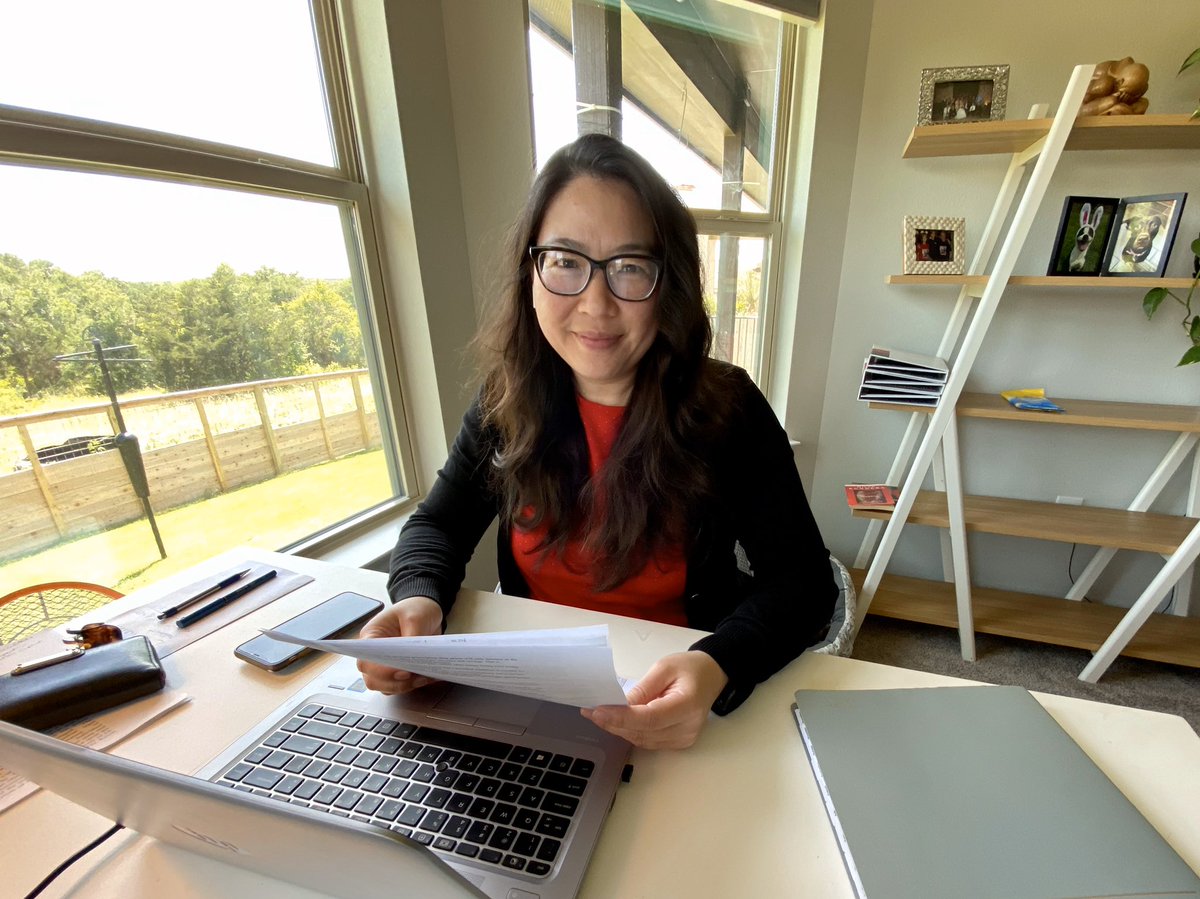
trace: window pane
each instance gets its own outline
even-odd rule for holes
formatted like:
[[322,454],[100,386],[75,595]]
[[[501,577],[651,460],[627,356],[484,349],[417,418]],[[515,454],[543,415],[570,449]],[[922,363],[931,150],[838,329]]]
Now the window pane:
[[4,23],[0,33],[0,103],[133,126],[243,147],[326,165],[334,164],[317,51],[309,6],[299,0],[214,0],[188,4],[147,0],[41,0],[4,4]]
[[[364,349],[365,305],[352,286],[343,229],[344,210],[334,204],[130,178],[0,165],[0,193],[6,200],[0,223],[0,595],[25,584],[74,577],[127,590],[241,543],[277,549],[397,495],[385,451],[381,419]],[[76,362],[55,361],[57,355],[93,352],[93,337],[105,347],[132,345],[137,349],[112,353],[149,361],[109,363],[125,428],[138,437],[149,481],[149,500],[169,558],[163,562],[121,454],[110,449],[115,420],[94,354]]]
[[761,238],[706,234],[700,236],[701,263],[704,276],[704,299],[713,325],[714,339],[713,356],[745,368],[757,381],[759,373],[759,357],[762,341],[760,312],[763,305],[764,278],[764,259],[768,242]]
[[[556,147],[573,139],[580,130],[605,130],[620,137],[650,160],[693,208],[764,212],[769,204],[783,26],[777,18],[714,0],[696,0],[686,5],[621,2],[619,12],[602,0],[566,3],[555,0],[530,0],[530,33],[536,151],[540,165]],[[604,66],[606,47],[619,47],[620,68]]]

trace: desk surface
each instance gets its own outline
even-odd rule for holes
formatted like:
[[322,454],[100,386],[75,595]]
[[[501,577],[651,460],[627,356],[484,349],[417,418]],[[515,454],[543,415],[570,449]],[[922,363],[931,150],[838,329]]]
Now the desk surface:
[[[968,681],[824,655],[805,655],[760,687],[743,707],[724,719],[712,719],[696,746],[681,752],[634,751],[632,781],[620,788],[580,895],[584,897],[724,896],[731,895],[851,897],[853,893],[789,709],[795,689],[864,689],[962,684]],[[385,598],[384,574],[243,549],[130,595],[125,602],[142,603],[247,557],[314,575],[316,580],[165,659],[169,687],[186,691],[194,700],[114,749],[115,753],[183,773],[197,769],[330,662],[315,656],[277,675],[237,662],[232,649],[262,627],[272,626],[338,591],[352,590]],[[1200,863],[1200,739],[1181,717],[1043,694],[1036,697],[1196,871]],[[62,875],[46,896],[135,897],[253,895],[260,899],[313,895],[131,834],[119,834]],[[685,648],[697,634],[687,629],[483,593],[464,592],[450,619],[451,630],[492,631],[609,623],[618,674],[636,678],[663,654]],[[0,814],[0,838],[4,859],[0,896],[23,895],[57,864],[105,830],[110,823],[44,790]]]

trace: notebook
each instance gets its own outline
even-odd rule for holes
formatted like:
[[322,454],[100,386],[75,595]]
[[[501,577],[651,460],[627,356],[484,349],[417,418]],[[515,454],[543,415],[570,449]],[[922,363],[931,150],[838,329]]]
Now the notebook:
[[341,658],[191,778],[94,751],[0,722],[0,755],[6,768],[133,830],[215,859],[336,896],[378,897],[406,884],[404,895],[427,897],[475,895],[503,899],[554,899],[575,896],[623,772],[630,744],[596,728],[571,707],[445,683],[406,697],[387,697],[365,690],[352,658]]
[[1086,754],[1026,690],[1001,685],[892,690],[798,691],[793,712],[857,896],[872,899],[930,899],[968,896],[978,898],[1200,896],[1200,879]]

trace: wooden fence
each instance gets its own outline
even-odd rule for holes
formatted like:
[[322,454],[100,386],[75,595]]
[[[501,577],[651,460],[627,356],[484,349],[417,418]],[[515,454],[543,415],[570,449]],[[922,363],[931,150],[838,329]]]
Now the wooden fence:
[[[121,401],[121,409],[129,429],[140,437],[153,508],[159,513],[212,495],[381,445],[380,429],[373,402],[363,394],[365,370],[359,370],[268,380]],[[17,435],[27,455],[21,463],[29,468],[0,476],[0,561],[37,551],[66,538],[103,530],[138,518],[144,513],[117,451],[111,450],[46,464],[38,459],[37,426],[61,426],[69,419],[95,422],[97,416],[112,417],[109,404],[94,404],[0,419],[0,436]],[[228,427],[209,421],[218,410]]]
[[714,333],[714,356],[739,366],[752,373],[756,373],[758,348],[758,315],[735,315],[732,334],[725,338],[726,345],[722,345],[722,339],[717,330],[718,324],[716,315],[710,315],[709,320]]

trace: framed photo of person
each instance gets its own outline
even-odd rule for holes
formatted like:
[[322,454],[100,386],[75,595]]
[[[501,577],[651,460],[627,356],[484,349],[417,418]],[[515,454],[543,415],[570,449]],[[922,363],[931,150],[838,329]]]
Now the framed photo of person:
[[1068,196],[1065,200],[1047,273],[1052,276],[1100,276],[1104,264],[1114,217],[1121,198],[1080,196]]
[[1110,236],[1103,272],[1104,276],[1163,276],[1178,228],[1187,193],[1170,194],[1123,198],[1118,206]]
[[1006,111],[1009,65],[1004,65],[949,68],[931,68],[922,70],[918,118],[918,125],[949,124],[1002,120]]
[[965,267],[965,218],[910,216],[905,216],[903,231],[903,274],[963,274]]

